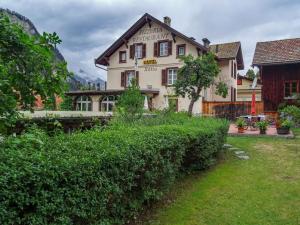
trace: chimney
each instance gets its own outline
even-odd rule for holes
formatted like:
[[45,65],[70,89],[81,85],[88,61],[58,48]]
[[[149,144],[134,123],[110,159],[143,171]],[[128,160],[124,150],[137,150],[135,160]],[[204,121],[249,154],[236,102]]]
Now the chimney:
[[209,48],[210,42],[207,38],[203,38],[202,40],[205,47],[208,48]]
[[194,41],[197,40],[193,37],[188,37],[192,40]]
[[163,17],[164,21],[165,24],[169,26],[171,26],[171,18],[167,16]]

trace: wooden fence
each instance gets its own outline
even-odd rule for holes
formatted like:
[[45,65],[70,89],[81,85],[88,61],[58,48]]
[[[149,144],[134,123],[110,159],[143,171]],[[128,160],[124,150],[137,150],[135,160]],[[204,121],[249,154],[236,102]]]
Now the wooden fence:
[[[235,118],[242,115],[247,115],[251,114],[251,101],[243,101],[241,102],[203,102],[203,115],[216,116],[214,117],[225,118],[231,120],[237,119]],[[264,105],[262,101],[258,102],[256,102],[256,114],[260,114],[264,112]]]

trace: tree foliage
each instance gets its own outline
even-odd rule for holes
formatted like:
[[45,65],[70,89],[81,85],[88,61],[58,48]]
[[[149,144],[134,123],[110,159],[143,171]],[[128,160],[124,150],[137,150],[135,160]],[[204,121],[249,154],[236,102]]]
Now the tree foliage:
[[132,121],[136,119],[141,117],[143,112],[144,98],[140,91],[139,87],[137,85],[135,80],[133,79],[131,82],[131,84],[120,97],[118,100],[117,105],[117,115],[119,116],[126,121]]
[[38,35],[32,36],[25,32],[21,26],[12,22],[3,12],[0,16],[0,117],[10,117],[16,114],[16,107],[32,111],[35,104],[35,96],[40,95],[43,100],[51,98],[64,92],[66,85],[66,78],[69,76],[65,62],[58,61],[55,56],[54,52],[56,45],[62,43],[56,33],[51,34],[45,33],[41,36]]
[[250,79],[250,80],[254,80],[254,79],[257,75],[253,69],[248,69],[247,74],[246,72],[246,77]]
[[215,81],[220,71],[214,55],[211,52],[202,56],[195,58],[191,55],[186,56],[182,57],[183,63],[184,61],[184,66],[179,69],[177,76],[177,80],[175,84],[175,91],[177,95],[184,97],[187,95],[191,100],[188,111],[189,115],[192,115],[193,106],[196,101],[201,97],[201,91],[206,88],[208,88],[212,85],[216,85],[217,89],[217,93],[221,95],[226,97],[228,92],[227,85],[223,82],[216,83]]

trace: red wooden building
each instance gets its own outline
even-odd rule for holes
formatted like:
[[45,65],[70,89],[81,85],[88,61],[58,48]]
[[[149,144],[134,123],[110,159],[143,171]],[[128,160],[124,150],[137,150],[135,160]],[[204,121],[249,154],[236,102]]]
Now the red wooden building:
[[262,82],[262,99],[264,103],[264,112],[276,112],[280,103],[286,102],[293,103],[296,93],[300,93],[300,38],[295,39],[277,40],[278,41],[259,42],[257,43],[253,60],[253,66],[257,66],[260,70],[260,74]]

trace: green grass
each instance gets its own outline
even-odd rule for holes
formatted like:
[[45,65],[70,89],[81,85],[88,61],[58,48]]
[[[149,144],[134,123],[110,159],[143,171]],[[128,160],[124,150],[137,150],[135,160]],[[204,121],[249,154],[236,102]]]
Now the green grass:
[[[198,174],[191,175],[186,178],[180,179],[171,192],[169,198],[161,202],[151,211],[150,215],[146,216],[140,224],[161,225],[277,225],[296,225],[300,224],[300,137],[293,140],[266,138],[234,137],[229,137],[228,143],[245,150],[250,157],[248,161],[239,160],[231,153],[226,153],[225,160],[209,171]],[[300,129],[294,131],[300,136]]]

